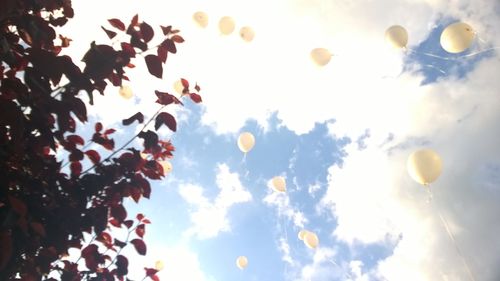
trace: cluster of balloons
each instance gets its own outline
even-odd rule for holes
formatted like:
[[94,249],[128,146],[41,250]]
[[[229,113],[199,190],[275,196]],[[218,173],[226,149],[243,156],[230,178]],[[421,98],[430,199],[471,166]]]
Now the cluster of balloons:
[[[235,29],[236,25],[233,18],[229,16],[224,16],[219,19],[218,26],[219,31],[224,35],[228,35],[232,34]],[[206,28],[209,22],[208,15],[202,11],[198,11],[193,14],[193,19],[198,26],[202,28]],[[249,26],[244,26],[240,28],[239,34],[242,39],[247,42],[251,42],[255,37],[255,33],[253,29]]]
[[317,247],[319,244],[319,239],[317,235],[313,232],[306,230],[301,230],[300,232],[299,230],[298,236],[299,240],[302,240],[307,247],[313,249],[317,248]]
[[[454,53],[454,54],[463,52],[471,46],[475,37],[476,33],[471,26],[463,22],[457,22],[447,26],[440,35],[440,44],[443,49],[449,53]],[[407,49],[408,39],[408,33],[406,29],[399,25],[393,25],[386,30],[385,37],[386,42],[391,46],[398,49]],[[327,48],[315,48],[310,53],[312,61],[319,66],[324,66],[329,63],[333,55]]]

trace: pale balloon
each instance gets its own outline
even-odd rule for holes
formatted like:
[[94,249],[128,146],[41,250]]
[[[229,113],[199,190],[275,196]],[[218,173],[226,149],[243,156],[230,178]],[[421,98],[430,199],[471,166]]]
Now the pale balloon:
[[299,240],[302,240],[300,241],[304,240],[304,237],[307,232],[307,230],[301,230],[300,232],[299,230],[298,236]]
[[255,139],[253,135],[249,132],[244,132],[240,134],[238,140],[238,146],[241,151],[245,153],[249,152],[254,146],[255,144]]
[[315,63],[320,66],[324,66],[328,64],[332,56],[332,55],[328,49],[322,48],[316,48],[311,51],[311,58],[313,61]]
[[405,48],[408,42],[408,34],[405,28],[399,25],[393,25],[386,30],[385,34],[385,38],[386,42],[392,46],[392,47],[400,49],[401,48]]
[[246,268],[248,264],[248,260],[247,257],[243,256],[239,256],[236,261],[236,264],[238,268],[242,269]]
[[127,85],[121,85],[119,91],[119,95],[125,99],[130,99],[133,95],[133,93],[131,87]]
[[184,89],[184,85],[183,87],[182,83],[180,79],[176,81],[175,81],[173,85],[174,90],[178,93],[182,95]]
[[241,38],[245,41],[247,42],[251,42],[254,38],[255,34],[254,30],[250,27],[249,26],[245,26],[241,28],[239,33]]
[[155,265],[155,269],[158,271],[160,271],[164,269],[164,265],[163,261],[159,260],[157,261],[156,261]]
[[272,188],[276,191],[279,192],[285,192],[286,190],[286,182],[284,177],[280,176],[275,176],[271,181]]
[[470,47],[473,41],[475,34],[473,28],[469,25],[465,23],[461,22],[457,22],[447,26],[443,31],[440,38],[440,44],[444,50],[450,53],[460,53],[464,51]]
[[219,22],[219,28],[220,32],[224,35],[228,35],[232,33],[234,31],[235,27],[235,23],[232,17],[228,16],[225,16],[221,18]]
[[172,164],[168,161],[160,161],[160,165],[161,165],[163,169],[164,175],[166,175],[171,172],[173,167],[172,168]]
[[440,156],[434,151],[430,149],[422,149],[412,153],[409,157],[407,161],[407,168],[410,175],[415,181],[423,185],[427,185],[433,182],[440,176],[442,169],[442,162]]
[[312,249],[314,249],[318,246],[319,242],[319,239],[315,233],[308,231],[304,234],[303,240],[306,246]]
[[204,28],[208,26],[208,15],[204,12],[200,11],[193,13],[193,19],[198,26]]

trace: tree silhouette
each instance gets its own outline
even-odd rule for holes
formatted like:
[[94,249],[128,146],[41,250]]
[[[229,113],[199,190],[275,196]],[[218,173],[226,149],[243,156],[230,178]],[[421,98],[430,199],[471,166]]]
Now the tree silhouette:
[[[180,98],[165,92],[155,91],[160,108],[150,120],[145,120],[141,111],[122,121],[124,126],[141,126],[140,132],[118,149],[112,137],[114,128],[104,128],[100,122],[88,124],[86,98],[92,106],[94,93],[104,95],[107,84],[122,86],[122,81],[131,79],[125,74],[127,69],[134,67],[133,61],[144,59],[150,74],[161,79],[168,55],[177,53],[176,45],[185,41],[172,26],[161,26],[162,34],[158,44],[151,43],[155,37],[154,29],[135,15],[127,26],[120,19],[110,19],[108,28],[102,27],[110,39],[115,39],[112,45],[91,43],[82,61],[86,64],[82,71],[70,57],[59,52],[70,45],[71,39],[55,32],[55,28],[64,25],[74,14],[70,0],[0,0],[0,224],[0,280],[127,280],[128,260],[120,251],[131,244],[141,256],[148,252],[143,237],[149,220],[140,214],[129,216],[123,204],[124,198],[130,197],[136,202],[150,197],[151,189],[150,180],[161,180],[165,175],[161,162],[173,156],[174,146],[167,140],[162,140],[155,131],[145,130],[152,120],[157,131],[163,124],[173,131],[177,130],[175,118],[163,109],[169,105],[182,105],[181,99],[188,97],[194,102],[201,103],[198,84],[191,88],[187,80],[182,79],[183,93]],[[95,128],[91,140],[86,142],[77,132],[86,124]],[[128,229],[128,235],[123,241],[114,236],[113,228]],[[67,255],[70,248],[79,249],[80,257],[71,261]],[[156,269],[146,267],[145,276],[158,281]],[[110,152],[104,157],[96,150],[88,148],[93,143]],[[144,147],[136,148],[130,146],[134,138],[142,139]],[[63,155],[64,159],[58,159],[57,155]]]

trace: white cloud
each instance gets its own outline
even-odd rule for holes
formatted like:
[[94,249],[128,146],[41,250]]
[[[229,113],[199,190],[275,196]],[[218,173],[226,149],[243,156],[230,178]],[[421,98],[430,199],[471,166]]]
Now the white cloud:
[[308,221],[304,213],[297,208],[291,205],[289,196],[286,192],[284,193],[272,191],[269,181],[268,183],[269,190],[268,194],[264,197],[262,201],[267,205],[275,208],[278,216],[281,217],[285,217],[289,220],[293,222],[294,226],[300,228],[304,228],[304,226]]
[[216,184],[220,191],[212,201],[203,194],[204,188],[198,185],[192,184],[181,184],[179,188],[179,192],[186,202],[192,206],[193,210],[190,214],[191,221],[193,224],[185,233],[189,236],[193,235],[200,239],[206,239],[215,237],[221,232],[226,232],[231,230],[228,214],[231,207],[236,204],[248,202],[252,200],[252,196],[240,182],[238,173],[232,173],[226,164],[219,164],[217,168]]

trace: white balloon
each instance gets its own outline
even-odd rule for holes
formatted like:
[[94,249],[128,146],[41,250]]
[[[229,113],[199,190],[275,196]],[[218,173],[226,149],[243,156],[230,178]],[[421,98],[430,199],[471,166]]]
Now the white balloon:
[[176,81],[175,81],[173,85],[175,91],[178,93],[182,95],[184,89],[184,85],[183,87],[182,83],[180,79]]
[[199,26],[203,28],[207,27],[208,23],[208,15],[204,12],[200,11],[193,13],[193,19],[197,24]]
[[242,269],[246,268],[248,264],[248,260],[247,257],[243,256],[239,256],[236,261],[236,264],[238,268]]
[[310,54],[313,61],[315,63],[320,66],[324,66],[328,64],[332,56],[332,55],[328,49],[322,48],[316,48],[312,50]]
[[430,149],[422,149],[412,153],[409,157],[407,161],[407,168],[410,175],[415,181],[423,185],[427,185],[436,180],[440,176],[442,169],[442,162],[440,156],[434,151]]
[[253,135],[249,132],[245,132],[241,133],[238,139],[238,146],[241,151],[245,153],[249,152],[253,147],[255,144],[255,139]]
[[406,46],[408,42],[408,34],[405,28],[399,25],[393,25],[386,30],[385,35],[385,39],[392,47],[400,49],[406,47]]
[[314,249],[318,246],[319,242],[319,240],[316,234],[312,232],[308,231],[304,234],[303,240],[306,246],[312,249]]
[[160,271],[164,269],[164,265],[163,261],[159,260],[157,261],[156,261],[155,265],[155,269],[158,271]]
[[255,34],[254,30],[250,27],[249,26],[245,26],[240,29],[240,36],[243,40],[247,42],[251,42],[253,39],[255,35]]
[[232,33],[234,31],[235,27],[235,23],[232,17],[228,16],[225,16],[221,18],[219,22],[219,28],[220,32],[224,35],[228,35]]
[[299,240],[302,240],[300,241],[304,240],[304,237],[307,232],[307,230],[301,230],[300,232],[299,230],[298,236]]
[[457,22],[447,26],[443,31],[440,38],[440,44],[444,50],[450,53],[460,53],[464,51],[470,47],[472,43],[475,36],[475,33],[471,26],[465,23],[461,22]]
[[286,182],[284,177],[280,176],[275,176],[271,181],[272,187],[275,191],[280,192],[285,192],[286,190]]
[[133,95],[133,93],[131,87],[127,85],[122,85],[119,90],[119,95],[125,99],[130,99]]
[[166,175],[171,172],[173,168],[171,163],[168,161],[160,161],[160,165],[162,166],[163,170],[163,174]]

